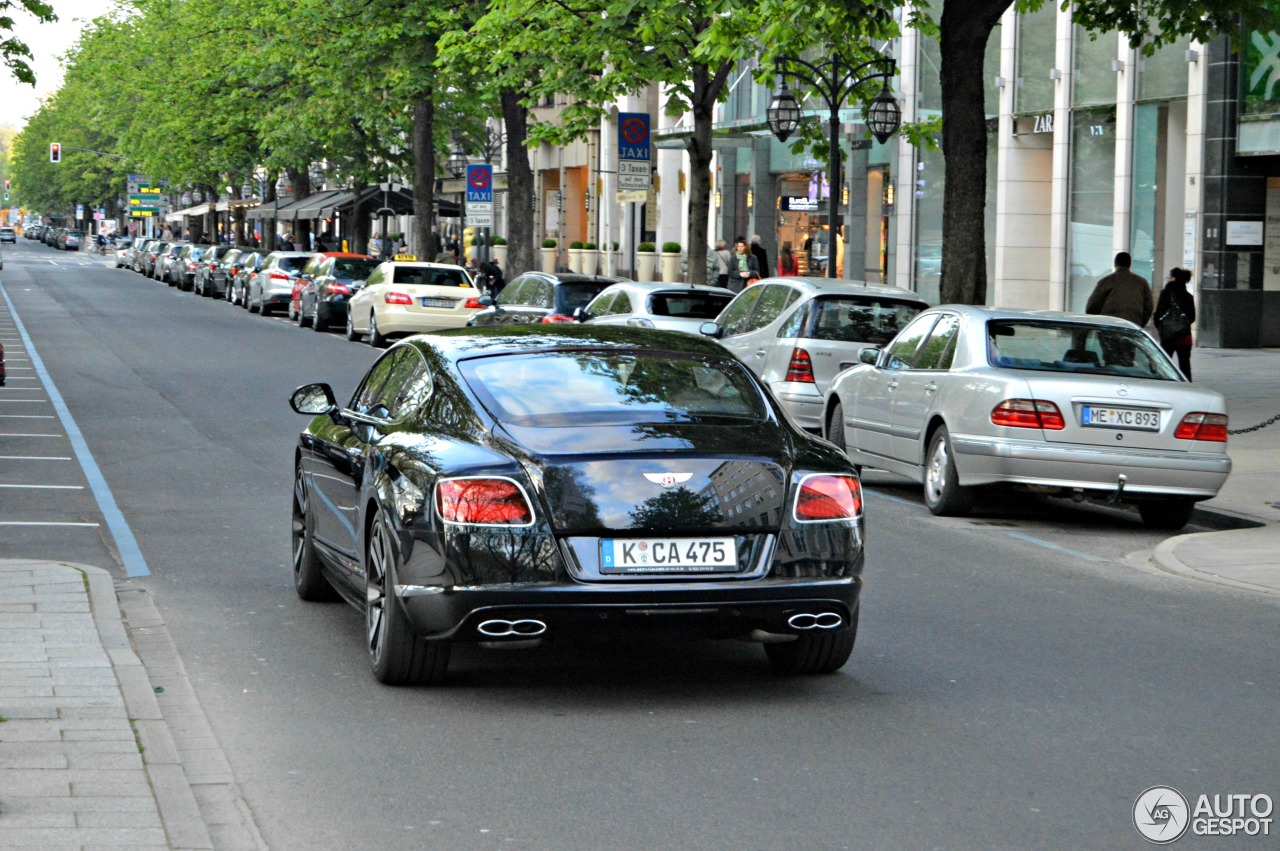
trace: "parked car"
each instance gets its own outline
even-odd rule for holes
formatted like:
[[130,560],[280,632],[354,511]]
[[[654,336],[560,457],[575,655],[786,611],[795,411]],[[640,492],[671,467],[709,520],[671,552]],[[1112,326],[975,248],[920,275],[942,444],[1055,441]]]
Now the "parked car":
[[574,322],[574,311],[584,308],[607,287],[627,280],[610,276],[591,276],[571,273],[559,274],[530,272],[519,276],[506,285],[496,298],[486,295],[482,301],[486,307],[472,318],[469,324],[475,327],[494,325],[545,324]]
[[16,244],[17,233],[13,227],[0,227],[0,243],[7,242]]
[[595,325],[623,325],[698,333],[703,323],[718,316],[734,297],[734,292],[720,287],[652,282],[648,283],[625,282],[611,285],[604,290],[584,308],[579,309],[574,318]]
[[295,284],[290,310],[300,327],[310,326],[317,331],[325,331],[334,325],[345,325],[349,298],[353,292],[358,291],[380,264],[380,260],[362,254],[329,252],[314,255]]
[[116,240],[115,245],[115,268],[131,268],[134,255],[139,244],[139,241],[128,237],[121,237]]
[[160,244],[160,240],[152,239],[144,242],[139,250],[135,254],[133,264],[134,271],[147,275],[149,266],[154,263],[154,259]]
[[152,277],[158,281],[169,281],[169,268],[184,244],[177,242],[165,242],[160,245],[152,268]]
[[295,589],[304,600],[345,599],[366,615],[365,643],[374,677],[387,684],[438,683],[445,677],[454,643],[523,646],[577,633],[593,636],[656,628],[695,637],[740,638],[761,642],[774,670],[788,674],[832,673],[847,661],[856,640],[863,559],[862,491],[852,464],[829,443],[795,428],[749,371],[717,345],[694,335],[629,328],[539,325],[511,329],[500,335],[469,329],[418,336],[396,345],[373,365],[343,408],[327,384],[305,384],[290,397],[293,410],[314,417],[293,450],[292,566]]
[[85,235],[84,231],[78,230],[66,230],[60,237],[57,247],[61,250],[81,250],[85,239]]
[[467,270],[455,265],[422,262],[388,261],[379,265],[366,282],[349,300],[346,325],[346,338],[355,341],[368,334],[369,344],[376,347],[386,346],[390,338],[434,330],[463,327],[482,306],[479,293]]
[[196,274],[199,270],[204,254],[212,246],[196,244],[184,244],[169,265],[168,282],[182,291],[193,291]]
[[222,261],[232,252],[240,250],[231,245],[219,244],[207,248],[203,253],[198,266],[193,284],[193,291],[198,295],[204,296],[221,297],[226,294],[227,274]]
[[229,280],[227,292],[227,297],[230,302],[247,309],[249,281],[260,269],[263,261],[267,255],[265,251],[253,249],[242,251],[228,268]]
[[1196,501],[1214,497],[1232,469],[1226,450],[1228,417],[1222,395],[1187,382],[1157,343],[1130,322],[1107,317],[946,305],[922,313],[883,349],[868,347],[860,353],[860,363],[831,383],[824,420],[828,437],[857,463],[900,473],[924,485],[925,504],[936,514],[953,515],[969,512],[984,485],[1010,485],[1048,494],[1135,502],[1145,524],[1158,529],[1178,529],[1188,522]]
[[765,381],[798,424],[815,432],[823,428],[823,403],[830,381],[841,371],[856,364],[860,348],[885,344],[929,304],[917,295],[904,289],[871,286],[853,281],[806,277],[766,278],[739,293],[714,323],[705,324],[704,333],[716,338]]
[[259,312],[264,316],[279,308],[287,309],[292,295],[293,282],[301,273],[311,255],[304,252],[276,251],[266,255],[259,270],[250,277],[246,296],[247,306],[250,312]]

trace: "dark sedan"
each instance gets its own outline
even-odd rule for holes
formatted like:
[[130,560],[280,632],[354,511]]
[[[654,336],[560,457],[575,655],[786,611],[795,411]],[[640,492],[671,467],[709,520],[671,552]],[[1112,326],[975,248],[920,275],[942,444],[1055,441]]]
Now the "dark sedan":
[[467,323],[473,327],[504,325],[571,323],[577,321],[574,317],[575,310],[585,307],[608,286],[627,280],[619,277],[530,272],[518,277],[505,286],[496,298],[486,295],[479,299],[486,307],[473,315]]
[[292,537],[295,589],[304,600],[343,598],[365,612],[368,650],[375,678],[387,684],[436,683],[444,678],[453,642],[527,645],[558,638],[654,628],[696,636],[760,641],[776,671],[826,674],[844,665],[856,640],[863,559],[862,491],[853,465],[835,447],[796,428],[753,375],[716,343],[685,334],[641,329],[559,325],[459,330],[412,337],[390,349],[372,367],[343,408],[327,384],[306,384],[290,398],[294,410],[316,417],[301,435],[295,455]]

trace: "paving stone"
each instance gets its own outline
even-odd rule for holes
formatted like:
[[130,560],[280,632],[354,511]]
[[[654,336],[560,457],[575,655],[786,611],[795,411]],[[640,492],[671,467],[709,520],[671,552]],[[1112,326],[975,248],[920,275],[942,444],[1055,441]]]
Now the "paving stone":
[[98,754],[79,753],[67,757],[70,769],[78,771],[83,770],[119,770],[140,771],[144,769],[142,753],[135,748],[132,753],[126,752]]
[[72,797],[68,795],[59,797],[14,796],[5,798],[5,812],[53,812],[57,813],[110,812],[156,813],[156,803],[149,790],[146,795],[97,797],[87,796]]
[[153,811],[149,812],[123,811],[79,812],[72,815],[77,827],[104,827],[108,828],[129,827],[162,828],[162,822],[158,812]]
[[142,845],[156,845],[163,847],[166,839],[163,830],[156,828],[61,828],[28,829],[5,831],[5,843],[11,847],[47,846],[56,844],[82,848],[90,846],[117,848],[123,847],[136,848]]
[[72,813],[26,813],[12,812],[6,807],[0,815],[3,827],[0,831],[0,841],[7,841],[8,829],[21,828],[76,828],[76,815]]
[[0,686],[0,702],[8,698],[18,698],[51,697],[55,694],[52,686],[31,684],[32,685],[10,685]]
[[[7,750],[8,745],[0,745],[0,771],[19,769],[65,769],[69,767],[69,761],[66,755],[53,750],[46,746],[38,751],[31,753],[15,753]],[[0,807],[0,816],[4,812]]]
[[[91,781],[75,782],[71,783],[71,794],[77,797],[138,797],[152,795],[151,785],[144,780],[127,782],[95,782]],[[138,771],[137,776],[145,777],[144,773]]]

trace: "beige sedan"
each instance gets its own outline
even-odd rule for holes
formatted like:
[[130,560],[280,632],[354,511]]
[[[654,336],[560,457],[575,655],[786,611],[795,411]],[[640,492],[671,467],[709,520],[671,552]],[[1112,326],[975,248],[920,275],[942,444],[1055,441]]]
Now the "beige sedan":
[[346,337],[355,342],[367,334],[370,345],[380,347],[386,346],[389,338],[436,330],[465,327],[471,316],[481,308],[478,291],[466,269],[455,265],[410,261],[390,261],[382,264],[371,274],[366,284],[351,297],[347,316]]

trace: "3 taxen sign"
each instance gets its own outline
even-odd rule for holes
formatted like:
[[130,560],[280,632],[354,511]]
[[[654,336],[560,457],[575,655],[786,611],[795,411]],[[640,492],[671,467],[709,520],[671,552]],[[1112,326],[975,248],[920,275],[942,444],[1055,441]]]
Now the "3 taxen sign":
[[623,190],[641,190],[648,189],[652,181],[652,171],[650,137],[650,116],[646,113],[618,113],[618,189]]

